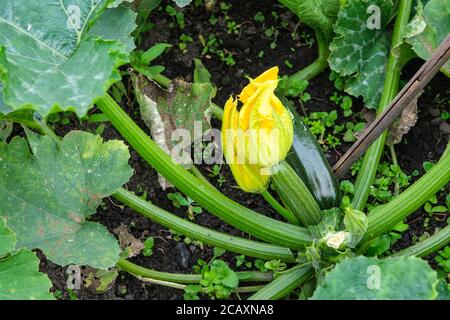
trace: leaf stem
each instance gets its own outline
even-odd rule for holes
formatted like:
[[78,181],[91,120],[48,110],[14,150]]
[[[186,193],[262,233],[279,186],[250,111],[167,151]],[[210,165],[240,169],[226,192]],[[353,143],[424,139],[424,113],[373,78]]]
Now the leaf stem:
[[434,166],[424,175],[412,185],[385,205],[379,206],[372,210],[368,215],[368,229],[363,241],[367,241],[391,230],[394,226],[416,210],[449,182],[450,178],[450,152],[447,152],[450,146],[450,142],[446,150],[438,163]]
[[97,105],[129,144],[157,171],[167,179],[178,189],[207,210],[231,225],[262,240],[285,247],[295,249],[300,249],[311,242],[311,235],[307,229],[270,218],[255,212],[231,200],[209,184],[196,177],[180,165],[174,162],[154,141],[149,138],[108,94],[96,101]]
[[143,200],[132,193],[124,189],[119,189],[113,196],[118,200],[142,215],[166,227],[191,238],[201,241],[206,244],[220,247],[226,250],[237,253],[268,260],[277,259],[288,262],[294,262],[295,258],[290,250],[286,248],[236,237],[223,233],[218,232],[188,221],[166,211],[148,202]]
[[[146,278],[150,278],[155,280],[185,284],[190,284],[199,283],[202,278],[201,274],[186,274],[174,273],[162,272],[140,266],[133,263],[121,257],[116,265],[122,270],[139,277]],[[240,282],[270,282],[273,278],[272,273],[266,272],[247,271],[249,272],[236,272]]]
[[390,256],[413,256],[422,257],[427,256],[437,251],[443,247],[450,243],[450,225],[447,225],[446,227],[437,232],[432,236],[405,249],[395,253]]
[[291,223],[298,225],[300,224],[300,222],[297,217],[292,214],[289,210],[285,208],[271,195],[269,191],[266,190],[261,194],[264,198],[272,207],[277,212],[287,220]]
[[328,64],[327,60],[330,54],[329,47],[329,43],[326,38],[322,31],[315,30],[315,32],[318,48],[318,52],[319,56],[315,61],[306,67],[300,70],[288,78],[286,87],[288,88],[300,80],[309,80],[315,77],[327,68]]
[[[412,0],[401,0],[396,20],[391,44],[391,48],[386,70],[386,75],[383,92],[377,111],[378,115],[384,110],[395,97],[398,91],[400,76],[400,46],[402,43],[402,39],[403,32],[408,23],[412,5]],[[387,134],[386,130],[372,145],[366,152],[363,158],[362,165],[355,184],[355,192],[352,204],[352,208],[363,211],[369,196],[370,188],[375,178],[378,165],[382,155]]]
[[291,270],[282,274],[276,278],[262,289],[257,292],[250,297],[249,296],[249,300],[277,300],[282,298],[286,296],[291,292],[310,278],[313,273],[313,267],[309,264],[304,265],[295,267]]

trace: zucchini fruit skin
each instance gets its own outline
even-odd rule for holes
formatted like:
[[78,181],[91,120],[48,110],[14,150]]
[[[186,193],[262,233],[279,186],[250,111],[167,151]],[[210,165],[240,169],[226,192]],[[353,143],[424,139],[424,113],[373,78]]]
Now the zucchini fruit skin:
[[291,112],[293,117],[294,131],[294,137],[292,147],[286,158],[286,160],[303,181],[311,192],[319,206],[323,210],[329,209],[340,206],[341,198],[339,183],[315,138],[303,121],[298,113],[289,106]]

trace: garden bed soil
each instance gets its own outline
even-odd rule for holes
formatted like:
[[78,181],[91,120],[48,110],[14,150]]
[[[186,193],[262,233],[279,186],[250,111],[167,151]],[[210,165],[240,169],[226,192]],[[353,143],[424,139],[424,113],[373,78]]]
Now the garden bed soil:
[[[274,2],[249,0],[229,3],[233,4],[228,13],[241,27],[238,35],[228,34],[223,15],[217,5],[213,12],[208,12],[201,6],[189,6],[183,10],[186,21],[185,29],[168,27],[175,22],[164,10],[151,13],[150,19],[156,27],[143,36],[141,47],[145,49],[159,42],[167,42],[175,45],[157,61],[166,67],[165,75],[172,78],[179,77],[192,81],[193,66],[192,59],[200,56],[202,48],[198,38],[201,33],[206,39],[211,33],[223,41],[223,48],[232,53],[236,64],[230,66],[212,54],[201,59],[212,75],[212,81],[218,87],[217,96],[214,100],[218,105],[223,105],[229,95],[238,93],[247,82],[245,75],[255,76],[272,66],[279,65],[281,74],[288,74],[309,64],[316,58],[317,51],[315,45],[310,46],[306,43],[314,38],[311,30],[300,24],[295,16]],[[105,205],[100,207],[92,219],[106,225],[110,232],[124,224],[136,238],[143,240],[152,235],[155,239],[154,254],[150,257],[138,256],[130,260],[140,265],[166,272],[191,273],[198,259],[209,261],[212,256],[212,248],[178,241],[170,231],[123,206],[112,198],[105,199]],[[408,174],[416,170],[423,174],[422,162],[427,161],[436,161],[443,152],[449,135],[439,117],[439,112],[444,110],[450,95],[447,87],[448,79],[439,73],[419,98],[419,121],[396,147],[400,167]],[[183,291],[142,282],[129,274],[121,272],[113,287],[104,294],[95,294],[85,289],[75,290],[70,294],[66,287],[67,278],[66,269],[51,263],[40,253],[42,271],[48,274],[54,285],[53,290],[61,291],[61,299],[118,299],[182,299]],[[125,187],[141,195],[145,192],[149,201],[182,217],[186,217],[186,209],[176,209],[167,197],[169,190],[163,191],[158,184],[157,173],[132,150],[130,163],[134,170],[134,176]],[[299,113],[340,109],[328,99],[336,89],[328,78],[329,72],[325,71],[310,82],[307,90],[312,98],[302,109],[297,102]],[[245,193],[237,189],[229,169],[224,166],[221,172],[226,180],[219,188],[216,179],[210,179],[222,192],[234,200],[261,213],[276,217],[276,213],[261,196]],[[398,250],[411,244],[412,236],[419,236],[425,232],[433,233],[436,227],[445,225],[446,215],[437,220],[432,218],[427,228],[423,228],[423,221],[429,215],[420,209],[409,220],[410,228],[395,245],[393,249]],[[213,229],[239,236],[246,235],[205,212],[196,216],[195,222]],[[56,128],[58,134],[63,135],[71,130],[94,130],[97,126],[71,118],[71,125]],[[149,131],[138,117],[138,107],[131,95],[120,103],[144,130]],[[327,157],[332,165],[349,147],[351,143],[344,143],[337,148],[328,150]],[[187,34],[195,40],[187,48],[187,52],[183,54],[177,47],[180,34]],[[278,27],[277,48],[270,49],[271,40],[263,32],[270,26]],[[403,78],[408,80],[420,66],[421,61],[414,61],[404,71]],[[102,136],[106,139],[123,139],[108,123]],[[220,257],[234,267],[236,262],[234,254],[228,253]],[[258,10],[265,16],[265,23],[256,23],[253,18]],[[353,111],[362,111],[362,101],[354,98]],[[214,27],[208,20],[212,13],[219,18]],[[296,42],[292,39],[291,34],[295,29],[300,36]],[[201,170],[207,175],[211,168],[207,166],[201,166]],[[275,19],[271,12],[276,12],[280,18]],[[129,78],[123,82],[130,88]],[[258,56],[261,51],[265,51],[262,59]],[[285,27],[280,27],[280,21],[285,21]],[[285,60],[292,64],[292,69],[287,66]],[[220,127],[219,122],[213,122],[213,126]]]

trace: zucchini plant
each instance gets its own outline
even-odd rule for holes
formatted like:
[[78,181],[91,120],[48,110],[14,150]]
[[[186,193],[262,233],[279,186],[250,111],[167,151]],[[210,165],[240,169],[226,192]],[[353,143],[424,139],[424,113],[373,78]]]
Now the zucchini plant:
[[[132,33],[136,29],[134,6],[121,0],[76,0],[71,2],[48,0],[3,0],[0,6],[0,120],[22,124],[24,136],[0,142],[0,299],[52,299],[50,279],[38,270],[39,258],[30,250],[39,249],[53,262],[60,265],[86,265],[99,269],[117,268],[146,281],[185,290],[187,298],[196,298],[198,292],[225,299],[233,292],[253,293],[249,299],[281,299],[300,287],[311,299],[432,299],[448,297],[448,289],[421,257],[437,251],[450,242],[450,227],[446,227],[427,239],[384,259],[365,256],[371,242],[417,210],[450,181],[450,146],[427,173],[388,203],[363,212],[385,141],[385,133],[366,153],[356,184],[354,198],[341,197],[337,180],[315,140],[287,98],[298,81],[311,79],[328,66],[345,79],[345,90],[350,94],[363,97],[368,106],[383,111],[399,90],[400,70],[415,53],[426,60],[430,55],[429,49],[438,47],[444,33],[432,18],[443,2],[431,0],[424,6],[420,2],[412,18],[412,0],[388,1],[381,0],[315,1],[280,1],[316,31],[319,49],[319,59],[304,70],[279,81],[276,67],[251,80],[236,99],[230,98],[223,110],[212,102],[216,88],[191,85],[182,101],[194,101],[207,90],[206,100],[213,115],[222,121],[223,149],[237,183],[242,190],[261,194],[284,219],[279,220],[254,211],[230,199],[208,182],[193,165],[187,168],[179,164],[130,117],[109,93],[110,87],[131,71],[120,69],[124,65],[138,66],[163,88],[172,83],[159,72],[150,72],[148,64],[160,53],[135,51]],[[178,233],[233,253],[270,261],[264,271],[235,272],[219,260],[201,266],[201,274],[179,274],[149,269],[130,262],[106,227],[90,219],[104,199],[110,196],[145,217]],[[105,141],[92,133],[73,131],[61,138],[47,126],[47,118],[55,112],[72,111],[81,119],[96,105],[132,149],[172,185],[207,211],[251,237],[232,236],[181,218],[122,188],[134,173],[128,163],[130,155],[124,141]],[[380,24],[373,28],[367,22],[369,6],[380,8]],[[198,61],[194,82],[209,83],[208,74]],[[151,103],[144,91],[135,93],[140,104]],[[245,132],[250,129],[263,132],[263,139],[257,139]],[[281,202],[269,193],[271,182]],[[354,20],[358,22],[359,31],[355,32]],[[243,287],[244,282],[259,283]],[[244,163],[233,162],[241,156]]]

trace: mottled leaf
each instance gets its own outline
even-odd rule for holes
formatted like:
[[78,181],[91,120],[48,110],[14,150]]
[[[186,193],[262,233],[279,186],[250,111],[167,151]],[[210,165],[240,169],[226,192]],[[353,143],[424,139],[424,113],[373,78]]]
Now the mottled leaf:
[[27,250],[22,250],[6,259],[0,260],[0,300],[54,300],[53,295],[48,291],[52,286],[51,282],[45,274],[39,272],[39,260],[36,256],[36,254]]
[[33,139],[33,155],[29,150],[29,146],[24,138],[15,137],[9,144],[0,143],[0,215],[6,218],[8,226],[17,234],[17,246],[31,249],[39,248],[54,262],[61,265],[66,265],[71,263],[105,269],[114,265],[120,255],[120,249],[116,239],[102,225],[86,220],[94,213],[104,197],[111,195],[130,178],[132,171],[128,164],[129,153],[125,145],[118,141],[110,141],[103,143],[100,137],[84,132],[73,131],[66,135],[59,146],[48,136],[39,137],[37,142]]
[[[367,108],[377,108],[378,104],[380,100],[384,82],[386,65],[389,53],[389,36],[386,29],[393,12],[392,0],[370,0],[366,1],[356,0],[350,0],[339,12],[337,21],[333,29],[337,35],[334,39],[330,46],[331,54],[329,58],[329,62],[331,69],[337,72],[340,76],[348,77],[345,87],[345,91],[350,94],[357,97],[362,96]],[[375,5],[379,8],[379,21],[377,17],[372,11],[368,10],[371,5]]]
[[129,8],[125,6],[118,6],[120,7],[105,10],[105,12],[98,18],[93,26],[89,31],[89,35],[98,36],[105,40],[118,40],[124,44],[128,53],[135,49],[134,39],[130,35],[135,29],[137,25],[135,21],[137,14]]
[[381,259],[360,256],[355,258],[346,259],[340,263],[326,275],[322,285],[317,288],[312,299],[319,300],[425,300],[434,299],[438,296],[436,288],[438,283],[436,272],[431,269],[427,262],[419,258],[413,257],[404,257]]
[[6,220],[4,218],[0,217],[0,257],[4,256],[7,253],[15,249],[16,241],[16,236],[14,232],[8,228],[6,224]]
[[[417,13],[407,26],[405,37],[407,43],[411,44],[413,50],[422,59],[427,60],[438,47],[450,32],[450,0],[430,0],[423,8],[423,3],[419,3],[416,9]],[[448,76],[450,76],[450,61],[448,61],[441,70]]]
[[[211,114],[210,106],[213,89],[212,85],[208,83],[188,83],[182,80],[175,80],[169,90],[164,90],[141,75],[133,75],[132,78],[137,100],[140,106],[141,115],[144,121],[150,129],[154,140],[164,150],[169,154],[176,146],[180,147],[180,152],[174,153],[173,159],[179,163],[189,166],[192,162],[190,154],[190,145],[195,142],[194,126],[197,125],[201,134],[211,128],[210,122]],[[191,142],[183,146],[177,137],[172,136],[176,129],[185,129],[189,135]],[[160,183],[163,188],[171,186],[160,176]]]
[[332,26],[336,18],[336,16],[339,10],[339,0],[280,0],[280,2],[297,15],[301,21],[310,27],[316,30],[321,30],[326,35],[332,34]]
[[[127,62],[129,53],[124,45],[118,41],[104,40],[87,32],[89,28],[104,10],[109,2],[108,0],[35,0],[3,0],[0,9],[0,48],[0,76],[0,81],[4,84],[3,95],[4,103],[12,108],[1,108],[0,112],[5,113],[14,110],[24,108],[36,110],[44,117],[53,112],[61,110],[72,110],[81,116],[86,114],[95,98],[103,96],[112,83],[120,80],[119,66]],[[123,31],[115,37],[108,32],[108,38],[124,40]],[[123,28],[128,30],[131,21]]]

